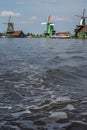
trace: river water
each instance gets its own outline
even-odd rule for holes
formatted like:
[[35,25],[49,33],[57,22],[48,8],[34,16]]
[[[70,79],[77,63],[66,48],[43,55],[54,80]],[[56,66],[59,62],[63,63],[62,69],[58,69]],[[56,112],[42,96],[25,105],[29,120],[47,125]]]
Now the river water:
[[0,130],[87,130],[87,40],[67,39],[47,39],[43,38],[43,39],[39,38],[33,39],[35,38],[22,38],[24,39],[16,38],[1,38],[0,41]]

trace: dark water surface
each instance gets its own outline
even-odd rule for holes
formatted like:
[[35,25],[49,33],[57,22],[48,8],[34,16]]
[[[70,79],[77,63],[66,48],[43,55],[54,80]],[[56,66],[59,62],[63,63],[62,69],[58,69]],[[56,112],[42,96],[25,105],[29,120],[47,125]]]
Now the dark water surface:
[[87,130],[87,40],[65,39],[67,40],[59,39],[26,39],[28,38],[20,39],[13,39],[15,38],[9,39],[4,38],[0,40],[0,130]]

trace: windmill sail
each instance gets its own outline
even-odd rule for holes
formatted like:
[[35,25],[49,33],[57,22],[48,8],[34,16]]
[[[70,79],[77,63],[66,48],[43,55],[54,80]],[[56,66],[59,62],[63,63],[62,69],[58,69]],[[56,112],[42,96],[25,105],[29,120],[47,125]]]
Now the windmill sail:
[[49,23],[51,18],[49,14],[48,19],[48,21]]

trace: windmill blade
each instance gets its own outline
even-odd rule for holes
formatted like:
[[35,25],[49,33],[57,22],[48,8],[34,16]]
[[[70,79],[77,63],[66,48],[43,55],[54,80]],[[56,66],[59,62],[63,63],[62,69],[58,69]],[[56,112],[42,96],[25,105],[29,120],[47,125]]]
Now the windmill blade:
[[46,25],[48,23],[43,22],[40,24]]
[[5,22],[2,24],[9,24],[7,23],[15,24],[9,21],[11,21],[11,16],[9,16],[8,21],[9,22]]
[[87,18],[87,17],[82,16],[78,15],[74,15],[81,18]]
[[10,23],[11,16],[9,16],[8,24],[9,23]]
[[77,15],[74,16],[81,17],[83,16]]
[[50,22],[51,16],[49,14],[48,18],[48,22]]
[[87,17],[83,17],[83,18],[87,18]]
[[87,17],[85,17],[85,9],[83,9],[83,14],[81,15],[74,15],[81,18],[86,18],[87,18]]
[[52,23],[50,25],[54,26],[56,24]]
[[85,9],[83,9],[83,18],[85,14]]
[[5,24],[9,24],[7,23],[2,23]]

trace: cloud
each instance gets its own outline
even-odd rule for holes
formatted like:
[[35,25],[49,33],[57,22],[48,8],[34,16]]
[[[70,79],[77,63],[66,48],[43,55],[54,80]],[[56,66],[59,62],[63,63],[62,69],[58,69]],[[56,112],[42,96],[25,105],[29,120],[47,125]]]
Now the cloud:
[[31,21],[36,21],[37,19],[37,17],[36,16],[32,16],[31,19]]
[[59,0],[43,0],[43,2],[54,3],[55,3]]
[[23,24],[21,25],[27,24],[30,22],[28,21],[19,21],[18,24]]
[[25,24],[33,23],[40,22],[41,18],[40,18],[36,16],[32,16],[28,19],[25,19],[19,22],[19,23],[24,25]]
[[20,5],[24,5],[24,2],[18,2],[15,4]]
[[1,11],[0,14],[0,16],[21,16],[21,14],[19,13],[15,13],[11,11]]
[[29,18],[29,21],[34,22],[42,20],[41,19],[41,18],[36,16],[31,16],[33,17]]
[[64,17],[53,16],[50,18],[54,21],[62,21],[71,22],[72,20],[70,18]]

